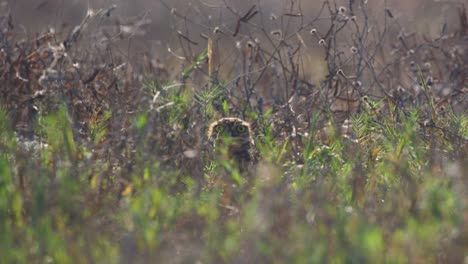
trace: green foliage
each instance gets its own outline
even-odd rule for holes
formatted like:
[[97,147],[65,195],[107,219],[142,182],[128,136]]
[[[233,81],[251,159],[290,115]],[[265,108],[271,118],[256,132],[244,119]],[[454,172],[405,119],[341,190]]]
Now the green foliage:
[[92,140],[97,143],[104,139],[104,138],[107,133],[107,128],[109,121],[112,116],[112,114],[110,111],[106,111],[103,116],[99,116],[96,112],[92,117],[89,124],[90,134]]
[[[388,120],[379,120],[371,111],[354,116],[354,131],[358,141],[351,143],[347,138],[336,138],[327,146],[312,137],[302,136],[304,165],[298,167],[293,163],[283,163],[286,171],[281,181],[257,181],[256,186],[248,192],[236,194],[242,205],[240,214],[234,217],[226,216],[225,208],[220,206],[225,190],[220,186],[200,189],[200,183],[189,176],[165,169],[156,158],[136,159],[138,169],[125,176],[133,182],[123,190],[111,186],[119,186],[109,172],[111,165],[105,160],[91,159],[84,147],[77,145],[65,106],[56,112],[40,118],[38,130],[47,140],[48,147],[40,149],[26,160],[11,131],[6,113],[0,111],[0,118],[3,129],[0,140],[2,147],[0,158],[0,205],[1,251],[5,262],[26,262],[32,259],[42,262],[83,262],[102,260],[115,263],[122,258],[122,237],[130,237],[143,260],[166,258],[158,253],[166,247],[169,242],[199,249],[198,258],[210,262],[229,262],[234,259],[242,260],[245,254],[270,262],[288,259],[298,263],[380,263],[384,262],[401,263],[412,257],[434,262],[439,244],[434,238],[443,238],[454,232],[463,221],[461,200],[450,179],[439,174],[426,159],[432,145],[420,135],[418,111],[412,111],[398,123]],[[264,132],[257,140],[259,150],[270,164],[280,164],[285,160],[291,144],[287,139],[280,143],[274,139],[269,122],[261,125]],[[175,123],[187,110],[185,96],[176,97],[168,93],[167,98],[175,103],[160,113]],[[221,168],[229,174],[237,185],[242,186],[242,177],[231,164],[214,162],[204,171],[209,178]],[[149,113],[143,113],[135,117],[134,126],[142,137],[151,124]],[[110,114],[93,124],[97,142],[107,129],[103,122],[110,118]],[[458,126],[461,132],[466,134],[466,117],[454,117],[450,121]],[[173,190],[182,181],[187,188]],[[281,189],[282,182],[287,182],[287,188]],[[310,134],[315,134],[315,127],[311,126]],[[313,125],[319,116],[313,116]],[[279,221],[283,217],[290,220]]]
[[208,49],[204,49],[196,58],[194,62],[187,68],[183,71],[182,75],[182,79],[185,80],[189,77],[196,68],[200,66],[203,61],[204,60],[205,60],[207,55]]
[[57,112],[48,115],[40,118],[39,125],[40,123],[39,132],[40,134],[44,134],[45,137],[49,143],[52,151],[55,152],[66,155],[70,158],[72,154],[76,152],[76,146],[74,141],[72,128],[71,123],[66,107],[62,105]]
[[[0,263],[349,263],[440,263],[442,253],[462,261],[467,255],[459,245],[467,241],[466,216],[466,168],[468,125],[466,110],[461,114],[450,108],[440,113],[435,93],[418,69],[421,94],[410,94],[403,100],[385,90],[383,79],[392,72],[375,73],[373,62],[381,62],[379,49],[360,47],[348,58],[334,43],[335,34],[347,28],[342,11],[330,13],[334,20],[327,36],[326,55],[330,69],[322,83],[312,84],[300,81],[299,76],[307,75],[306,61],[303,47],[310,45],[301,32],[282,35],[280,41],[271,39],[272,54],[261,39],[243,36],[248,44],[236,50],[242,57],[232,80],[217,80],[225,73],[202,72],[209,50],[202,47],[197,54],[190,45],[182,51],[188,55],[180,69],[169,77],[135,72],[129,66],[123,77],[114,65],[108,77],[105,73],[107,66],[95,71],[90,80],[68,83],[56,80],[61,74],[45,76],[57,70],[33,72],[34,58],[48,55],[28,51],[13,58],[22,58],[27,54],[28,63],[3,59],[14,72],[2,74],[4,79],[15,76],[2,92],[11,86],[34,94],[7,97],[29,98],[23,103],[0,109]],[[205,136],[208,122],[220,116],[239,116],[252,123],[255,145],[260,161],[247,172],[240,172],[237,163],[228,159],[229,147],[212,152]],[[353,127],[344,133],[328,102],[343,96],[338,89],[350,87],[360,93],[379,94],[380,99],[371,100],[366,96],[349,112]],[[237,35],[254,28],[256,10],[239,21]],[[360,43],[372,43],[369,33],[372,28],[361,29],[360,17],[355,17],[356,33]],[[364,85],[358,85],[347,71],[347,63],[358,63],[356,78],[372,78]],[[50,87],[38,89],[33,85],[50,77]],[[392,62],[398,66],[412,54],[405,48],[404,57]],[[88,66],[73,67],[85,72],[94,67],[94,61]],[[57,59],[56,63],[65,68],[67,60]],[[75,72],[69,69],[63,75],[71,78]],[[335,75],[337,65],[345,66]],[[286,16],[297,19],[294,11]],[[27,129],[21,131],[22,123],[27,123]],[[290,42],[298,37],[300,45]],[[213,56],[212,67],[218,67]],[[36,112],[36,99],[41,110]],[[80,90],[74,86],[85,83]],[[272,88],[274,82],[282,89]],[[389,79],[391,84],[402,81]],[[2,57],[14,51],[6,50]],[[379,37],[378,44],[387,38]],[[229,137],[222,141],[229,145]]]
[[[197,103],[202,107],[204,116],[206,118],[213,115],[214,114],[213,107],[213,102],[218,99],[219,99],[223,92],[221,86],[217,85],[213,86],[211,86],[206,90],[202,90],[198,92],[196,92],[194,98]],[[227,103],[225,100],[222,104],[222,106],[223,112],[227,114],[229,109],[228,108]]]

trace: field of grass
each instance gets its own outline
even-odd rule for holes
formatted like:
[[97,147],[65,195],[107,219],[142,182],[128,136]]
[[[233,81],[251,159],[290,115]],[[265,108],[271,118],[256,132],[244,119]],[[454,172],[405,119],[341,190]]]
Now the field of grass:
[[[451,4],[459,23],[441,26],[436,36],[406,30],[391,9],[368,11],[364,1],[343,8],[325,0],[314,17],[303,16],[301,8],[292,1],[281,14],[267,14],[256,4],[237,11],[226,3],[223,10],[235,21],[229,24],[207,19],[204,29],[195,33],[190,26],[201,23],[199,17],[191,17],[161,1],[173,17],[175,42],[163,57],[133,50],[131,42],[145,20],[144,16],[132,27],[117,26],[111,31],[105,21],[113,17],[114,7],[90,10],[82,22],[69,32],[46,31],[26,34],[15,26],[15,20],[5,7],[0,15],[0,263],[468,263],[468,250],[468,23],[465,5]],[[242,173],[212,156],[206,132],[211,122],[226,116],[240,117],[252,124],[259,161],[248,173]],[[212,182],[235,182],[228,197],[225,185]]]

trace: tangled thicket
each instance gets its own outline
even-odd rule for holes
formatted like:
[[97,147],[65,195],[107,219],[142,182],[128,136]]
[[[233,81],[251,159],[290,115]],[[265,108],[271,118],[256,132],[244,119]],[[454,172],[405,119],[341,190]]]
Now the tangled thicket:
[[[225,262],[267,262],[289,260],[318,263],[337,261],[374,262],[463,261],[463,245],[468,244],[467,213],[467,128],[468,24],[465,6],[456,7],[459,24],[443,28],[438,38],[404,30],[389,8],[381,10],[382,24],[369,14],[363,1],[358,1],[360,8],[338,7],[326,0],[314,18],[306,18],[292,0],[290,8],[282,14],[267,16],[255,5],[240,13],[226,4],[225,10],[237,19],[234,25],[219,24],[208,27],[195,38],[191,28],[194,19],[161,2],[172,13],[178,46],[167,51],[172,57],[163,62],[146,52],[136,59],[121,53],[121,42],[132,41],[121,36],[146,24],[143,17],[133,29],[117,25],[111,31],[104,21],[112,18],[115,7],[89,11],[83,21],[70,32],[47,32],[24,36],[15,29],[14,17],[5,12],[0,18],[0,95],[1,111],[0,192],[6,195],[0,207],[2,238],[0,245],[9,262],[35,261],[81,262],[130,260],[144,262],[155,260]],[[226,216],[219,204],[222,190],[203,186],[210,173],[206,167],[206,131],[208,123],[222,116],[235,116],[251,121],[255,131],[257,146],[263,158],[257,169],[257,185],[247,194],[239,194],[235,216]]]

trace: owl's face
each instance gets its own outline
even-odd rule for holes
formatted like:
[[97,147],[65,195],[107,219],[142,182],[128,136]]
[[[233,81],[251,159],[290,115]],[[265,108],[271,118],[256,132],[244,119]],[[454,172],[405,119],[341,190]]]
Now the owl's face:
[[208,137],[216,142],[220,142],[221,140],[226,141],[226,144],[230,140],[232,144],[236,144],[253,143],[251,135],[251,129],[249,123],[237,118],[223,118],[211,124],[208,131]]
[[208,131],[208,137],[212,142],[215,148],[227,147],[229,152],[231,156],[237,156],[241,152],[245,152],[249,150],[250,146],[253,142],[251,134],[251,129],[249,123],[237,118],[223,118],[211,124]]

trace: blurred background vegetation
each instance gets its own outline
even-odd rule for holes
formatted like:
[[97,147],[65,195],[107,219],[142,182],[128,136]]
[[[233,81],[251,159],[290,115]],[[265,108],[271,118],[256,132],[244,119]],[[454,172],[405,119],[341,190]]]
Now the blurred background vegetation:
[[[246,1],[39,1],[0,1],[0,263],[428,263],[466,263],[468,243],[468,144],[467,88],[468,58],[468,24],[465,4],[460,1],[267,1],[253,3]],[[251,172],[239,175],[236,169],[220,172],[212,168],[206,132],[209,123],[226,116],[239,117],[251,122],[260,160]],[[209,184],[215,179],[229,182],[228,177],[238,182],[227,205],[225,186]]]

